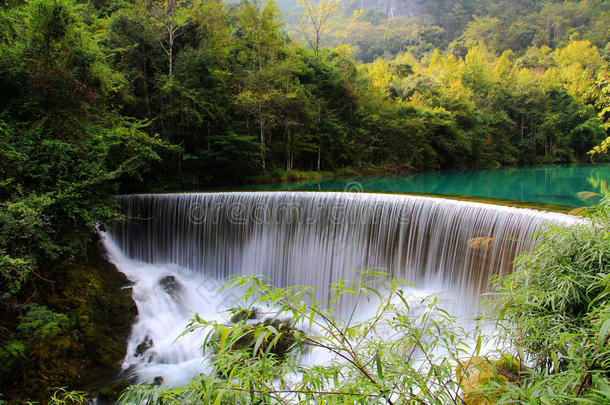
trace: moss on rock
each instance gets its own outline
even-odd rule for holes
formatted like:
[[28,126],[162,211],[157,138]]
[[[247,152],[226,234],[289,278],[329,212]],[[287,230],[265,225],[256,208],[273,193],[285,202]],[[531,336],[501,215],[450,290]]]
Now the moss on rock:
[[481,357],[475,357],[459,363],[456,372],[458,381],[462,389],[462,400],[465,405],[489,405],[496,404],[502,393],[502,389],[493,388],[492,385],[496,387],[501,386],[509,382],[513,383],[518,382],[521,374],[520,364],[518,360],[511,356],[506,354],[501,356],[499,360],[491,360]]
[[[229,324],[220,326],[215,332],[215,338],[209,341],[208,345],[215,350],[226,350],[230,352],[241,351],[245,352],[247,356],[252,358],[269,355],[273,356],[283,362],[290,354],[296,351],[304,352],[304,347],[299,347],[296,342],[301,341],[304,332],[296,328],[289,319],[283,320],[275,318],[268,318],[262,319],[260,308],[241,309],[236,307],[230,311],[232,315]],[[221,370],[222,375],[226,370]]]
[[130,382],[126,380],[119,380],[110,386],[104,387],[100,389],[97,394],[98,404],[111,404],[116,402],[122,392],[130,386]]
[[[70,326],[45,339],[39,339],[34,336],[19,336],[24,348],[10,375],[0,375],[0,390],[11,405],[32,400],[45,402],[49,398],[53,387],[72,387],[86,390],[94,395],[101,387],[112,384],[111,379],[119,375],[121,362],[125,355],[126,341],[137,310],[129,289],[124,287],[129,283],[125,276],[103,258],[101,247],[98,242],[74,264],[66,267],[41,291],[37,291],[33,298],[37,303],[71,320]],[[99,376],[113,376],[102,380]]]

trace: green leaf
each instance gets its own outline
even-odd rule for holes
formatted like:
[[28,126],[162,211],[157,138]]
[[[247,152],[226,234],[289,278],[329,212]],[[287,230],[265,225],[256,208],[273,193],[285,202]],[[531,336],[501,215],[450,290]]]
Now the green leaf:
[[221,389],[218,394],[214,402],[214,405],[218,405],[221,404],[222,399],[224,394],[226,391],[225,389]]
[[261,346],[263,342],[266,338],[268,333],[260,331],[254,346],[253,351],[254,355],[257,355]]
[[598,335],[598,345],[600,349],[604,346],[608,335],[610,332],[610,318],[609,318],[604,321]]
[[383,372],[381,360],[381,357],[378,351],[376,354],[376,363],[377,373],[380,379],[383,379]]

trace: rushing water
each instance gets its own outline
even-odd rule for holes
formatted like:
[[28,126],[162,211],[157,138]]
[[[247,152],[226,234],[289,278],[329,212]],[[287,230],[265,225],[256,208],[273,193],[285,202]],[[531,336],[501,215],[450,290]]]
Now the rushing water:
[[294,183],[282,183],[266,184],[243,187],[244,190],[261,190],[296,191],[300,190],[339,191],[395,192],[427,194],[437,194],[482,197],[574,207],[582,206],[583,202],[576,196],[579,191],[592,191],[610,198],[610,164],[591,165],[549,166],[460,171],[420,173],[407,175],[391,175],[337,178],[327,178]]
[[124,364],[140,381],[150,382],[160,375],[166,384],[177,385],[206,370],[201,348],[202,336],[196,334],[177,339],[194,311],[207,318],[222,319],[218,312],[233,306],[238,298],[230,292],[218,292],[226,276],[237,274],[266,275],[278,286],[305,285],[315,287],[321,300],[326,299],[330,282],[340,279],[353,279],[356,271],[375,266],[417,285],[421,294],[447,291],[456,302],[452,310],[464,313],[473,311],[480,294],[486,291],[491,275],[511,272],[514,257],[531,246],[533,234],[549,223],[569,223],[574,221],[567,215],[434,198],[379,194],[281,192],[178,194],[121,196],[117,198],[128,218],[128,222],[105,234],[105,244],[111,261],[133,281],[133,294],[139,313],[131,335]]

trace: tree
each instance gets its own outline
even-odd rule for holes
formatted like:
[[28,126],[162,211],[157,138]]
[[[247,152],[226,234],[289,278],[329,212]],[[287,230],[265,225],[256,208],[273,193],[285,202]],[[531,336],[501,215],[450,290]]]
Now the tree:
[[339,5],[339,0],[297,0],[302,12],[298,17],[297,22],[308,44],[314,53],[316,60],[316,70],[318,69],[320,48],[322,43],[323,37],[328,27],[329,22],[332,15]]
[[604,66],[599,69],[595,81],[589,89],[585,96],[589,104],[593,105],[603,124],[606,131],[610,131],[610,63],[605,62]]
[[[302,12],[297,19],[298,24],[309,46],[314,53],[316,74],[319,72],[321,44],[331,16],[337,8],[339,4],[338,0],[298,0],[298,3],[302,10]],[[318,125],[321,125],[322,115],[322,102],[319,98],[316,103]],[[321,168],[322,148],[322,140],[320,140],[318,146],[317,169],[319,172]]]
[[161,0],[159,1],[153,1],[153,15],[162,23],[163,29],[161,44],[168,58],[168,75],[171,80],[173,74],[174,46],[178,37],[182,35],[184,31],[184,27],[191,23],[192,21],[189,15],[186,0]]
[[[600,69],[597,75],[595,83],[591,87],[586,95],[589,103],[593,105],[601,121],[606,133],[610,132],[610,68],[607,61],[604,67]],[[597,146],[587,153],[593,159],[599,156],[608,154],[608,151],[610,147],[610,137],[608,137]]]
[[283,43],[282,42],[279,30],[282,24],[279,20],[278,10],[274,0],[243,0],[240,4],[239,14],[238,16],[240,25],[239,38],[239,47],[242,60],[250,65],[252,77],[245,78],[244,83],[246,88],[237,99],[239,103],[243,103],[248,111],[253,111],[250,107],[254,105],[259,129],[258,133],[260,145],[261,166],[264,172],[267,167],[266,151],[267,147],[266,142],[267,126],[270,121],[268,106],[271,98],[272,89],[264,73],[264,68],[275,59]]
[[[246,117],[254,117],[254,121],[258,124],[259,136],[259,147],[262,171],[266,171],[267,167],[267,142],[268,132],[277,122],[277,118],[274,114],[274,98],[278,91],[270,86],[265,86],[256,83],[252,86],[255,90],[247,90],[243,91],[237,95],[236,99],[239,109],[243,111]],[[261,75],[258,75],[254,78],[261,82]]]
[[239,28],[238,32],[240,53],[243,61],[250,64],[252,73],[258,70],[260,73],[266,65],[274,60],[282,43],[280,31],[282,24],[279,19],[279,15],[277,7],[274,0],[243,0],[240,4],[238,14]]
[[[160,23],[142,8],[136,7],[132,9],[123,9],[113,14],[109,19],[108,29],[102,44],[107,48],[113,68],[120,72],[128,83],[131,90],[128,96],[124,97],[122,113],[141,119],[153,120],[159,113],[158,96],[155,92],[154,78],[167,67],[163,49],[157,33],[161,30]],[[152,126],[153,131],[156,126]]]

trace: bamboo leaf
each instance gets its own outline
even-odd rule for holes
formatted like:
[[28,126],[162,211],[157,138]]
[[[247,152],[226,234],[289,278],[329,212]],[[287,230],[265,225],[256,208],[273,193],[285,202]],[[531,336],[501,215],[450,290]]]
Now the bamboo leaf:
[[377,373],[380,379],[383,379],[383,372],[381,360],[381,357],[378,351],[376,354],[376,363]]

